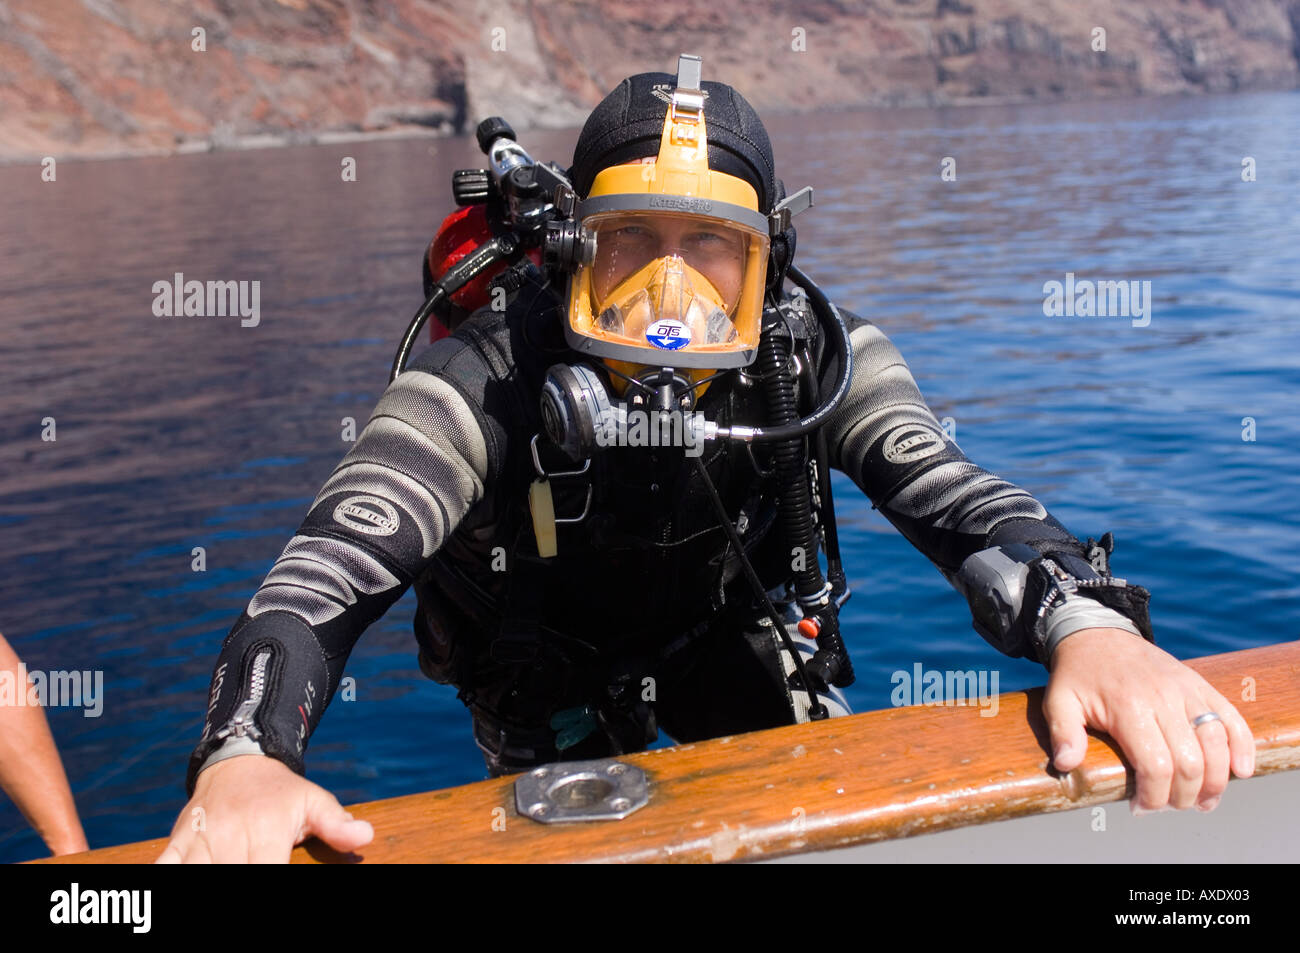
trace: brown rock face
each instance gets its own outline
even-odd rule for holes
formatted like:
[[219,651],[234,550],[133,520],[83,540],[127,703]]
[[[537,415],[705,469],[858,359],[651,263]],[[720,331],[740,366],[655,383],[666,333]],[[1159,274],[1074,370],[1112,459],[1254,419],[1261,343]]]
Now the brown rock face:
[[1300,0],[810,0],[716,0],[712,2],[600,0],[183,0],[0,0],[0,159],[177,151],[372,134],[458,131],[485,115],[505,113],[520,125],[580,125],[590,108],[624,76],[643,70],[673,70],[679,52],[703,54],[707,76],[735,84],[760,110],[855,105],[913,105],[1294,87],[1300,84]]

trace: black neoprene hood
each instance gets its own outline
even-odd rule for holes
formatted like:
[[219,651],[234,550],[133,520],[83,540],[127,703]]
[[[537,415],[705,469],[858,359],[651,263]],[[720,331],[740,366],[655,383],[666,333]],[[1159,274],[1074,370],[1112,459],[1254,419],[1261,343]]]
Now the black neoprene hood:
[[[677,79],[669,73],[651,72],[628,77],[598,104],[587,120],[577,142],[569,177],[580,196],[586,196],[597,174],[605,168],[658,154],[669,97]],[[772,149],[766,129],[752,106],[734,88],[719,82],[703,81],[709,168],[741,178],[756,188],[761,212],[770,212],[778,191]]]

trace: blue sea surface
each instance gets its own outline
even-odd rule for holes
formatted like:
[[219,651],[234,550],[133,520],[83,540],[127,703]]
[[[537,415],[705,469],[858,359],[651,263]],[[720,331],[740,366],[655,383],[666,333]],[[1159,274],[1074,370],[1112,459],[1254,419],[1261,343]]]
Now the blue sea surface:
[[[482,164],[472,139],[392,141],[102,162],[59,162],[57,182],[42,183],[38,167],[0,167],[0,626],[29,669],[102,671],[103,713],[95,719],[72,707],[46,710],[92,847],[166,836],[183,804],[185,763],[201,729],[209,680],[220,644],[344,452],[347,417],[360,430],[384,387],[395,343],[420,302],[419,255],[450,206],[450,172]],[[798,261],[841,305],[875,321],[900,348],[930,404],[974,462],[1028,489],[1079,537],[1115,532],[1114,571],[1150,588],[1158,643],[1182,659],[1300,638],[1300,162],[1300,95],[1259,95],[923,110],[825,112],[770,120],[780,173],[790,190],[813,184],[818,204],[798,220]],[[362,637],[348,664],[357,699],[334,702],[309,746],[308,774],[348,804],[475,781],[486,775],[455,690],[429,682],[416,669],[410,592]],[[994,669],[1004,691],[1044,683],[1042,667],[999,655],[973,632],[965,602],[844,477],[836,477],[842,543],[854,592],[845,625],[859,680],[848,692],[856,710],[888,707],[896,669]],[[187,279],[260,280],[262,319],[155,317],[153,282]],[[1151,282],[1151,320],[1045,315],[1045,283],[1075,279]],[[0,862],[46,853],[13,804],[0,796]],[[532,153],[567,164],[576,130],[525,134]],[[358,181],[341,181],[342,156],[357,158]],[[1256,181],[1242,181],[1243,157],[1254,158]],[[947,156],[956,178],[940,177]],[[52,417],[56,440],[41,439]]]

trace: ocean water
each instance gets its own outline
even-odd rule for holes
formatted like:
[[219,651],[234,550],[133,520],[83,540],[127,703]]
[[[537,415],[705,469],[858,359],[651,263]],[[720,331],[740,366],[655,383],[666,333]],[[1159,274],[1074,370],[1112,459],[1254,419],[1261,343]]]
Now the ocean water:
[[[0,167],[0,627],[30,669],[103,672],[102,713],[51,707],[47,712],[92,847],[166,835],[182,805],[186,759],[200,732],[207,688],[219,645],[343,453],[345,417],[362,426],[385,384],[394,345],[420,300],[419,255],[450,204],[449,173],[481,164],[471,139],[395,141],[58,165],[56,182],[41,182],[39,167]],[[1028,489],[1079,537],[1115,532],[1114,571],[1149,587],[1158,642],[1182,659],[1300,638],[1300,165],[1300,95],[1263,95],[956,109],[828,112],[770,119],[780,172],[790,189],[813,184],[818,205],[799,219],[799,262],[839,304],[876,321],[901,349],[930,404],[974,462]],[[486,776],[455,691],[428,681],[416,670],[409,593],[363,636],[348,665],[358,697],[333,703],[308,750],[309,776],[348,803],[466,783]],[[996,669],[1002,691],[1044,683],[1041,666],[1000,656],[972,631],[965,602],[842,476],[837,482],[842,544],[854,590],[845,625],[859,680],[849,693],[856,710],[887,707],[895,669]],[[260,319],[155,317],[153,284],[180,272],[188,279],[260,280]],[[1046,316],[1044,283],[1074,279],[1150,282],[1150,317]],[[29,859],[45,852],[14,806],[0,795],[0,862]],[[576,130],[525,135],[534,155],[568,163]],[[342,181],[341,162],[356,159],[357,182]],[[1254,159],[1255,181],[1242,181],[1244,158]],[[206,571],[193,571],[195,547],[203,547]]]

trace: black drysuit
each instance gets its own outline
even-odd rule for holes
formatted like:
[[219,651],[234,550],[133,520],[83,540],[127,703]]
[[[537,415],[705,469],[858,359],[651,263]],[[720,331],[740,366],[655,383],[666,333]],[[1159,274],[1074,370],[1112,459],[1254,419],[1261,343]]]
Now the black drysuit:
[[[452,336],[432,345],[387,389],[354,446],[322,487],[309,513],[232,629],[217,663],[202,740],[190,761],[189,789],[203,765],[230,754],[261,750],[302,773],[304,748],[342,677],[348,654],[363,631],[414,583],[421,603],[415,623],[421,667],[430,677],[455,684],[474,716],[476,738],[494,773],[544,761],[634,750],[653,738],[655,721],[679,742],[795,721],[774,628],[756,625],[753,600],[721,528],[680,448],[613,447],[598,454],[586,474],[552,477],[558,517],[585,517],[560,527],[557,557],[538,558],[526,497],[538,467],[553,475],[578,469],[539,439],[538,393],[548,365],[579,360],[563,343],[556,300],[547,289],[529,286],[501,313],[481,309]],[[825,425],[831,465],[847,474],[891,523],[955,585],[966,558],[990,547],[1022,543],[1082,576],[1090,572],[1084,547],[1027,492],[970,463],[929,411],[899,351],[874,324],[848,313],[854,361],[849,394]],[[711,442],[702,455],[765,585],[777,587],[790,576],[763,448]],[[753,378],[739,372],[714,381],[696,408],[722,423],[763,424],[762,391]],[[1129,625],[1121,615],[1082,594],[1087,624]],[[834,350],[824,347],[823,386],[836,377]],[[1036,657],[1025,640],[1004,651]]]

